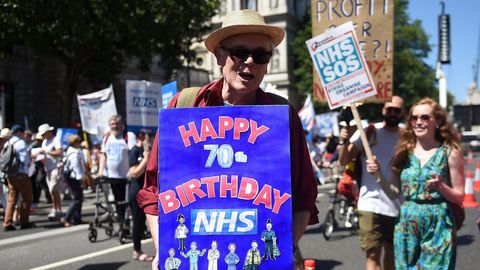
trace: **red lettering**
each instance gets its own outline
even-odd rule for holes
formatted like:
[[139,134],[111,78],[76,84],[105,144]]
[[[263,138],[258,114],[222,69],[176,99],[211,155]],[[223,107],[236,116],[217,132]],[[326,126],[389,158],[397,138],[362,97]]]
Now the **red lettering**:
[[258,192],[258,183],[255,179],[246,177],[242,177],[240,185],[240,188],[238,196],[239,199],[250,200],[255,198]]
[[264,185],[262,189],[260,191],[258,195],[253,202],[253,204],[259,206],[260,203],[264,204],[266,208],[271,209],[272,207],[272,194],[271,196],[272,187],[269,185]]
[[217,182],[219,182],[219,176],[213,176],[211,177],[207,177],[201,178],[201,182],[207,186],[207,190],[208,198],[215,198],[215,188],[214,184]]
[[238,176],[236,175],[232,175],[231,177],[231,181],[229,184],[227,181],[227,176],[225,175],[221,175],[220,180],[220,197],[224,198],[228,196],[226,195],[227,191],[230,191],[230,197],[234,198],[237,197],[238,181]]
[[269,130],[269,128],[263,125],[258,128],[257,127],[257,122],[253,120],[250,120],[250,126],[251,132],[249,136],[248,141],[249,143],[254,144],[256,140],[258,137],[259,136],[268,130]]
[[173,190],[167,190],[167,191],[160,193],[158,196],[162,209],[165,214],[169,213],[178,209],[180,205],[180,201],[176,198],[175,193]]
[[219,138],[225,138],[225,134],[227,130],[231,130],[233,127],[233,120],[231,117],[225,116],[220,116],[219,119],[219,130],[218,134]]
[[218,138],[218,136],[212,124],[208,118],[204,118],[206,119],[202,119],[201,128],[201,132],[200,139],[201,141],[205,141],[206,139],[206,137],[211,137],[209,138],[214,139]]
[[207,196],[205,192],[200,189],[201,184],[199,180],[197,179],[193,179],[189,181],[182,184],[182,186],[188,199],[190,203],[192,203],[196,201],[196,199],[194,195],[197,195],[200,199],[206,196]]
[[240,139],[240,134],[244,132],[248,131],[249,127],[249,123],[247,119],[243,118],[235,118],[234,135],[233,139],[238,140]]
[[179,128],[180,134],[182,138],[185,147],[187,147],[191,145],[191,143],[189,137],[192,137],[195,143],[198,143],[199,141],[199,136],[194,122],[191,122],[188,124],[189,130],[187,131],[184,125],[180,126]]
[[278,214],[281,206],[282,206],[282,204],[286,202],[291,196],[290,194],[284,193],[281,197],[280,195],[280,191],[276,189],[273,189],[274,197],[274,202],[275,200],[274,206],[272,210],[272,212]]
[[183,207],[187,206],[189,203],[186,197],[183,189],[181,185],[180,185],[176,187],[176,190],[181,202]]

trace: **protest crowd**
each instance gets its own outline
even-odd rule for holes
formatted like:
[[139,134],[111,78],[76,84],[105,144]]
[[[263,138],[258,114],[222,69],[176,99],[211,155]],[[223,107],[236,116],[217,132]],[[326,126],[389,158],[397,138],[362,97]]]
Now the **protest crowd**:
[[[320,215],[315,202],[317,186],[334,182],[339,193],[354,203],[357,216],[360,246],[365,253],[365,269],[407,269],[416,265],[428,267],[443,266],[437,269],[453,269],[455,265],[457,224],[450,204],[462,204],[464,195],[464,167],[459,135],[446,118],[446,112],[433,99],[423,98],[407,109],[401,96],[393,95],[378,114],[382,121],[368,124],[363,129],[357,129],[345,107],[339,115],[340,133],[319,134],[308,128],[296,113],[289,119],[293,123],[289,128],[292,174],[292,243],[296,252],[298,242],[308,225],[318,224]],[[152,262],[152,269],[162,264],[157,255],[143,253],[140,241],[148,228],[155,240],[155,246],[158,253],[158,184],[160,136],[143,131],[127,132],[127,125],[121,115],[109,115],[108,128],[102,135],[100,141],[90,142],[80,133],[64,136],[55,132],[56,128],[46,122],[33,131],[18,124],[0,130],[0,165],[2,185],[0,189],[0,203],[4,209],[3,232],[36,227],[28,218],[42,199],[52,205],[47,217],[67,227],[83,224],[82,207],[85,193],[99,190],[108,200],[112,200],[113,215],[108,211],[99,219],[111,219],[119,224],[117,233],[131,234],[133,242],[132,260]],[[275,47],[283,40],[285,33],[280,28],[267,25],[257,12],[237,11],[238,21],[248,20],[252,27],[243,29],[240,22],[225,20],[224,25],[207,37],[206,44],[208,50],[217,58],[223,77],[200,88],[194,96],[193,107],[288,104],[262,91],[259,87]],[[244,269],[255,269],[266,260],[273,261],[282,259],[276,243],[278,237],[272,229],[274,222],[269,218],[264,222],[266,227],[261,240],[252,240],[247,254]],[[173,222],[180,223],[175,235],[179,244],[178,253],[195,269],[199,258],[207,252],[201,242],[191,242],[189,232],[182,223],[191,216],[178,214]],[[210,269],[217,269],[218,251],[215,239],[207,255]],[[235,253],[238,243],[229,243],[229,269],[238,269],[234,266],[241,261]],[[166,269],[177,269],[180,263],[173,249],[168,249],[169,256],[165,261]],[[365,153],[361,132],[366,132],[366,139],[371,149],[372,159]],[[169,102],[169,108],[177,107],[182,97],[178,94]],[[124,180],[122,182],[97,182],[103,178]],[[61,202],[66,199],[71,200],[68,209],[62,208]],[[302,269],[303,261],[297,257],[295,263],[297,269]],[[437,233],[423,233],[430,226],[435,226]],[[201,191],[198,187],[192,193],[200,197]],[[265,246],[265,252],[256,246]],[[342,175],[338,180],[333,175]]]

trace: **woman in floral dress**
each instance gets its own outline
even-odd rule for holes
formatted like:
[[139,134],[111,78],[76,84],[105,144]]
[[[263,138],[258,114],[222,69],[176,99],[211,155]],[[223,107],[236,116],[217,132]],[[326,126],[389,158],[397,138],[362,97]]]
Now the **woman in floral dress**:
[[[430,98],[424,98],[413,105],[409,113],[405,130],[403,131],[392,162],[394,178],[391,184],[382,180],[383,176],[379,175],[378,181],[387,194],[392,198],[402,195],[404,199],[395,228],[394,239],[395,269],[454,269],[456,257],[456,232],[454,216],[448,203],[462,204],[464,195],[464,162],[457,132],[446,119],[446,111]],[[367,161],[367,172],[376,173],[379,167],[377,161]]]

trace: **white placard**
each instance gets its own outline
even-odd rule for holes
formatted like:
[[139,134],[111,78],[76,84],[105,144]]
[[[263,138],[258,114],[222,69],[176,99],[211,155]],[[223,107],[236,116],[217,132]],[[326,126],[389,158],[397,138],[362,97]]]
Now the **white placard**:
[[126,80],[126,121],[129,130],[135,132],[139,130],[148,130],[150,131],[157,128],[158,116],[158,111],[162,106],[162,84],[141,80],[143,81],[133,80]]
[[313,63],[318,73],[326,95],[330,108],[333,109],[344,105],[362,100],[377,94],[376,90],[364,57],[361,52],[352,22],[348,22],[306,41],[307,46],[313,61]]
[[114,95],[112,86],[111,84],[108,88],[92,93],[80,96],[81,95],[77,95],[79,109],[83,132],[84,131],[91,134],[98,135],[103,135],[105,131],[109,129],[108,123],[108,119],[112,116],[117,114]]

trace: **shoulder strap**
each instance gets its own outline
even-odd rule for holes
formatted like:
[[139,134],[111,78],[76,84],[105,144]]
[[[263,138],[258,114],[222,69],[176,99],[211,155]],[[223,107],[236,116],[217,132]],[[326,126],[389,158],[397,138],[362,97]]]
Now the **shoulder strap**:
[[289,104],[288,100],[280,96],[269,92],[264,92],[275,102],[273,103],[280,104]]
[[182,90],[177,101],[176,108],[186,108],[193,107],[194,105],[195,99],[201,87],[189,87],[182,89]]

